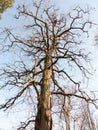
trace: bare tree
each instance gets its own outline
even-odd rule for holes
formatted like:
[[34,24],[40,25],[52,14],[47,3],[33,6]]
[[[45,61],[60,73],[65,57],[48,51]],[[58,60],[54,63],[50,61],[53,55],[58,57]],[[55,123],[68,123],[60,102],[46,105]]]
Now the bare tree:
[[71,121],[70,123],[71,113],[70,114],[71,110],[71,102],[70,97],[65,97],[65,102],[64,100],[65,105],[63,107],[63,114],[65,115],[66,129],[66,130],[70,130],[70,125]]
[[[91,94],[92,98],[85,92],[81,90],[81,84],[77,77],[85,77],[87,78],[90,73],[87,68],[89,62],[88,53],[82,48],[83,40],[82,42],[83,37],[88,36],[88,30],[92,23],[85,17],[89,14],[89,10],[85,11],[79,7],[77,7],[70,13],[68,15],[60,14],[58,10],[52,5],[44,5],[44,0],[42,0],[32,3],[32,7],[30,11],[25,5],[18,7],[18,15],[16,15],[16,19],[23,19],[23,18],[27,19],[26,24],[24,21],[24,29],[26,32],[25,34],[21,33],[21,35],[12,30],[6,28],[3,32],[3,40],[4,44],[2,43],[4,51],[9,51],[13,49],[16,53],[19,53],[20,59],[14,59],[14,65],[8,65],[1,70],[1,80],[3,77],[3,85],[0,87],[3,89],[5,88],[18,90],[16,94],[5,102],[5,103],[0,105],[0,109],[6,110],[10,108],[16,104],[21,103],[29,102],[29,104],[33,107],[31,111],[33,111],[31,116],[24,122],[22,122],[18,130],[32,129],[39,130],[52,130],[55,126],[56,121],[62,122],[65,117],[65,112],[70,113],[70,108],[67,107],[66,106],[70,105],[70,97],[78,98],[84,100],[88,103],[92,103],[95,105],[96,101],[95,99],[95,95]],[[70,130],[69,125],[69,116],[70,115],[66,116],[66,121],[68,126],[66,126],[66,130]],[[71,85],[74,89],[71,91],[66,91],[66,88],[71,88]],[[63,127],[59,123],[59,127]],[[70,76],[74,74],[74,77]],[[54,118],[57,117],[57,120]],[[66,112],[66,108],[68,109]],[[5,39],[4,37],[5,33]]]
[[[95,120],[93,118],[93,114],[90,110],[89,104],[87,103],[83,100],[82,99],[80,106],[81,107],[79,107],[75,110],[74,111],[75,114],[73,116],[73,112],[72,115],[70,116],[72,116],[71,120],[72,118],[72,122],[74,130],[78,129],[81,130],[89,130],[87,129],[92,130],[96,130],[95,124]],[[73,107],[74,109],[74,106]]]
[[96,119],[94,119],[94,114],[95,110],[91,109],[91,105],[90,107],[89,104],[83,100],[73,98],[65,97],[68,98],[68,103],[67,101],[65,110],[63,107],[63,112],[64,112],[63,114],[65,115],[66,129],[67,130],[73,129],[74,130],[78,130],[76,129],[81,130],[97,130]]

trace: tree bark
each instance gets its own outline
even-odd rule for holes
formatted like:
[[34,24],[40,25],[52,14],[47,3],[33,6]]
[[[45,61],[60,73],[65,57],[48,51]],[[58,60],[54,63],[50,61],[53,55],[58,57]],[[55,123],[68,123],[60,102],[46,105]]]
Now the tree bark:
[[67,98],[66,107],[66,113],[65,117],[66,123],[66,130],[70,130],[70,105],[71,107],[70,101],[70,97]]
[[42,81],[41,92],[40,97],[38,99],[38,110],[35,123],[35,130],[51,130],[52,128],[52,122],[51,107],[51,95],[50,91],[51,77],[51,70],[52,72],[51,68],[52,60],[51,55],[52,55],[51,51],[49,51],[46,56],[45,61],[43,75]]

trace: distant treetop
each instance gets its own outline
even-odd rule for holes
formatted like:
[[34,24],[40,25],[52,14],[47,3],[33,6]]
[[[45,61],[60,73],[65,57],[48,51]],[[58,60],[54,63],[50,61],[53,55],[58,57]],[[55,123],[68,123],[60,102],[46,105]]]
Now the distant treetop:
[[0,0],[0,13],[3,13],[7,8],[11,7],[14,1],[15,0]]

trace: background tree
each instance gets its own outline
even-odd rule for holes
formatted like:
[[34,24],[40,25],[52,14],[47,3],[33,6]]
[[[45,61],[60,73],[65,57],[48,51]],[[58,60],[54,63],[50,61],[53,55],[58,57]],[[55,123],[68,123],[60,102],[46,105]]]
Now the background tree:
[[88,104],[86,104],[84,105],[83,103],[83,108],[81,109],[82,111],[82,118],[80,128],[80,130],[88,130],[88,129],[92,130],[96,130],[95,127],[94,121],[93,120],[92,115],[89,108]]
[[13,0],[0,0],[0,13],[2,13],[8,8],[12,6],[13,2]]
[[87,129],[92,130],[96,130],[95,122],[95,118],[94,120],[93,115],[94,111],[92,110],[90,110],[90,106],[88,106],[89,104],[83,100],[81,100],[81,102],[80,107],[78,104],[77,109],[73,109],[75,108],[74,105],[72,111],[75,111],[73,112],[72,113],[71,118],[72,116],[71,120],[72,118],[73,129],[76,130],[76,129],[83,130],[89,130]]
[[[86,77],[87,78],[90,73],[87,68],[89,63],[89,53],[82,47],[83,43],[82,39],[86,39],[85,35],[88,36],[88,31],[87,31],[92,24],[92,22],[87,19],[89,12],[88,10],[85,11],[79,7],[76,7],[72,12],[67,15],[63,14],[60,14],[59,10],[54,7],[54,5],[44,5],[45,1],[41,0],[36,2],[32,2],[32,7],[28,9],[25,5],[18,7],[18,15],[16,15],[16,19],[23,21],[27,19],[23,26],[25,33],[23,31],[20,36],[20,27],[19,32],[15,32],[18,30],[11,30],[7,28],[1,34],[2,45],[4,50],[9,52],[13,50],[18,56],[19,53],[19,59],[13,58],[13,64],[5,65],[1,70],[1,79],[3,82],[1,86],[2,89],[6,88],[6,90],[8,89],[12,95],[5,103],[0,105],[0,108],[6,110],[10,108],[16,104],[22,103],[26,103],[32,106],[30,118],[29,116],[26,121],[22,122],[18,130],[30,129],[41,130],[51,130],[55,128],[58,122],[60,130],[64,123],[65,120],[66,124],[66,130],[69,130],[70,118],[69,120],[70,108],[70,98],[73,97],[78,98],[84,100],[88,103],[96,104],[95,96],[93,93],[87,94],[84,90],[83,92],[81,87],[82,83],[82,78]],[[65,117],[65,112],[68,114]],[[68,88],[71,91],[67,91]]]

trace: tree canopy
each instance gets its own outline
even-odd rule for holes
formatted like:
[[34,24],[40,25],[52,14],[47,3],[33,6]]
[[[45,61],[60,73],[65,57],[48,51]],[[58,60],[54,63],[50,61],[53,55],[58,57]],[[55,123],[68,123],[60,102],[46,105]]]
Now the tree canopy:
[[7,8],[11,7],[14,1],[15,0],[0,0],[0,13],[3,13]]

